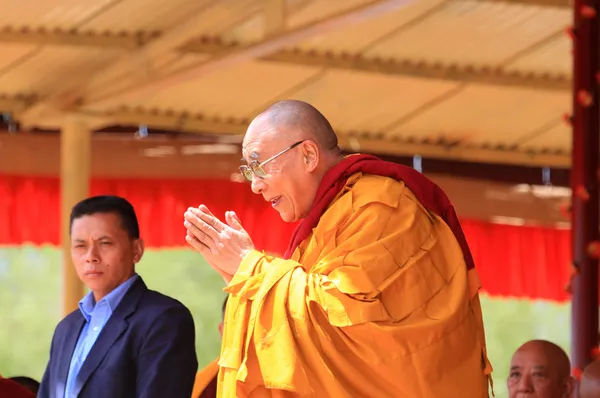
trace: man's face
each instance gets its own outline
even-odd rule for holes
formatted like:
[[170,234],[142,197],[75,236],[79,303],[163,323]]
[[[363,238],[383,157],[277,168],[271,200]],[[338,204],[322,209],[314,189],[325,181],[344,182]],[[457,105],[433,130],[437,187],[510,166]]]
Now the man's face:
[[134,265],[141,259],[144,250],[143,241],[130,239],[117,214],[111,213],[98,213],[74,219],[71,229],[71,257],[79,277],[85,285],[92,291],[97,302],[134,274]]
[[[266,164],[263,168],[267,175],[261,179],[253,175],[252,188],[254,193],[261,194],[266,201],[270,202],[273,208],[278,211],[282,219],[287,222],[294,222],[305,215],[309,210],[318,186],[314,181],[314,177],[306,169],[302,154],[302,144],[299,145]],[[255,161],[260,163],[284,150],[296,142],[292,137],[267,131],[270,127],[258,123],[250,127],[244,139],[244,148],[243,153],[245,161],[249,164]]]
[[514,355],[511,362],[510,374],[507,383],[510,398],[564,398],[568,397],[565,381],[559,374],[557,367],[552,362],[541,346],[531,344],[520,348]]

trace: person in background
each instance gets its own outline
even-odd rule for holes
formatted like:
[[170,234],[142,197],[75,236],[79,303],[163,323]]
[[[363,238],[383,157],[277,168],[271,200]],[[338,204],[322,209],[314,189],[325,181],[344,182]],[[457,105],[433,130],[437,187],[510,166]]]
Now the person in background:
[[37,394],[40,384],[38,381],[32,378],[24,376],[15,376],[10,378],[12,380],[17,382],[21,385],[29,390],[34,393]]
[[507,383],[510,398],[532,397],[539,398],[570,398],[573,393],[574,381],[570,374],[570,361],[564,350],[554,343],[544,340],[531,340],[519,347],[512,357],[509,376]]
[[38,394],[38,398],[166,398],[190,398],[198,364],[195,349],[195,326],[190,311],[179,301],[148,289],[141,277],[135,271],[135,265],[141,260],[144,253],[144,243],[140,236],[138,222],[133,206],[124,198],[113,196],[96,196],[84,200],[73,207],[70,218],[71,255],[78,277],[91,290],[79,303],[79,308],[65,317],[57,326],[52,341],[49,360]]
[[240,169],[255,194],[261,195],[287,223],[301,220],[282,259],[258,251],[233,210],[225,213],[225,223],[203,205],[185,211],[186,239],[226,281],[229,295],[220,361],[218,389],[219,397],[309,397],[487,398],[491,367],[486,354],[484,329],[478,291],[480,286],[473,260],[454,208],[443,191],[418,171],[368,155],[343,156],[330,123],[315,107],[301,101],[286,100],[275,103],[252,121],[243,140],[242,151],[245,163]]
[[[218,364],[219,358],[218,357],[200,371],[197,373],[193,391],[192,398],[216,398],[217,394],[217,379],[219,368]],[[222,305],[222,317],[224,317],[227,303],[227,295]],[[219,333],[222,338],[223,332],[223,319],[218,326]]]
[[596,360],[590,364],[585,368],[581,378],[579,389],[579,398],[600,398],[600,360]]

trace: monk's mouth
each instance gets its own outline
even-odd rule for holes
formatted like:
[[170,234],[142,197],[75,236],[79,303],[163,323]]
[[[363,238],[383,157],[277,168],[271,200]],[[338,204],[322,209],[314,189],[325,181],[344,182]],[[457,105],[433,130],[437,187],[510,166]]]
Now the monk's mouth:
[[277,205],[280,201],[282,196],[279,196],[271,200],[271,203],[273,207],[277,206]]

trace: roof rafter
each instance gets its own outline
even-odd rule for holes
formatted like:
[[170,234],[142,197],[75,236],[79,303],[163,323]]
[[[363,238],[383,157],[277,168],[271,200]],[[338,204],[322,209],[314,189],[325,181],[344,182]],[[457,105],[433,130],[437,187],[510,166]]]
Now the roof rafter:
[[[410,156],[417,154],[425,157],[484,163],[512,164],[545,167],[570,167],[570,157],[568,153],[544,153],[515,149],[493,149],[470,145],[466,146],[456,143],[449,145],[441,143],[419,142],[414,142],[406,140],[392,140],[377,136],[363,135],[341,131],[338,135],[340,145],[343,149],[356,152],[360,151],[384,155],[403,155]],[[205,133],[220,134],[231,138],[243,135],[250,121],[231,118],[207,118],[201,115],[169,113],[151,112],[142,109],[136,110],[125,109],[120,111],[107,114],[95,114],[107,122],[117,125],[134,125],[144,124],[152,128],[192,133]]]
[[83,101],[86,105],[109,106],[115,103],[130,100],[154,93],[167,87],[201,77],[207,74],[251,60],[260,58],[286,48],[292,47],[309,38],[320,35],[345,27],[354,25],[367,20],[397,10],[411,0],[372,0],[359,5],[296,28],[288,30],[274,37],[268,37],[263,40],[224,53],[210,59],[182,69],[153,80],[148,80],[141,84],[133,84],[126,88],[99,95],[88,92]]
[[[367,58],[357,54],[322,52],[285,49],[259,59],[264,62],[269,62],[308,66],[322,68],[338,69],[395,76],[407,76],[430,79],[442,79],[460,82],[554,90],[571,90],[571,80],[569,76],[506,71],[502,68],[481,68],[464,65],[451,65],[433,64],[411,60]],[[89,33],[81,37],[76,34],[65,32],[53,32],[48,40],[52,43],[61,43],[72,42],[76,45],[95,45],[107,48],[120,48],[124,50],[135,47],[149,39],[142,36],[95,36]],[[243,50],[243,46],[235,43],[224,43],[216,38],[205,37],[180,47],[180,51],[193,53],[208,54],[216,58],[226,56],[230,53]],[[39,43],[38,38],[47,35],[37,32],[20,32],[15,34],[22,43]],[[4,33],[0,30],[0,42],[3,41]]]
[[27,96],[0,96],[0,112],[10,113],[15,115],[15,118],[30,105],[35,102],[35,98]]
[[53,30],[39,29],[16,29],[12,27],[0,28],[0,42],[7,43],[58,46],[78,46],[110,49],[133,50],[158,37],[159,33],[142,33],[138,34],[86,31],[68,31],[57,29]]
[[[54,93],[43,101],[35,105],[23,113],[21,121],[27,127],[44,112],[57,108],[68,108],[76,105],[85,90],[92,92],[95,88],[109,85],[118,77],[129,74],[136,69],[145,73],[139,73],[135,75],[143,81],[153,80],[157,78],[156,71],[148,70],[146,61],[158,55],[164,56],[168,53],[175,51],[180,47],[199,35],[206,27],[206,21],[212,13],[218,15],[223,13],[225,7],[230,7],[227,0],[216,2],[198,2],[197,10],[171,30],[160,35],[143,46],[125,54],[114,63],[100,73],[88,76],[85,81],[78,82],[75,88],[71,87],[63,92]],[[240,15],[246,16],[257,11],[262,5],[259,0],[248,0],[245,8],[233,10],[230,14],[231,19],[239,20]],[[215,24],[223,21],[215,19]]]
[[[361,55],[344,53],[336,54],[329,52],[305,51],[297,49],[294,50],[286,50],[261,58],[261,61],[309,66],[323,68],[339,69],[396,76],[409,76],[418,78],[441,79],[462,82],[504,86],[525,87],[553,90],[571,90],[571,79],[567,76],[545,74],[525,73],[514,71],[507,71],[500,67],[496,68],[474,67],[466,65],[450,65],[434,64],[412,60],[387,59],[362,57]],[[182,51],[188,51],[209,54],[216,56],[237,45],[229,45],[205,39],[184,47]]]

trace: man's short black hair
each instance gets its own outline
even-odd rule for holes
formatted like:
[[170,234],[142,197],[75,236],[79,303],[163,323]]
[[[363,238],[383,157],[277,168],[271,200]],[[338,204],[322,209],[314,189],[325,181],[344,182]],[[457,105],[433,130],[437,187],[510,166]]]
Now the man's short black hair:
[[119,216],[123,228],[128,234],[131,239],[139,239],[140,235],[137,217],[134,209],[130,202],[121,197],[108,195],[101,195],[88,198],[83,200],[75,205],[72,209],[70,217],[70,233],[74,221],[80,217],[101,213],[112,213]]

